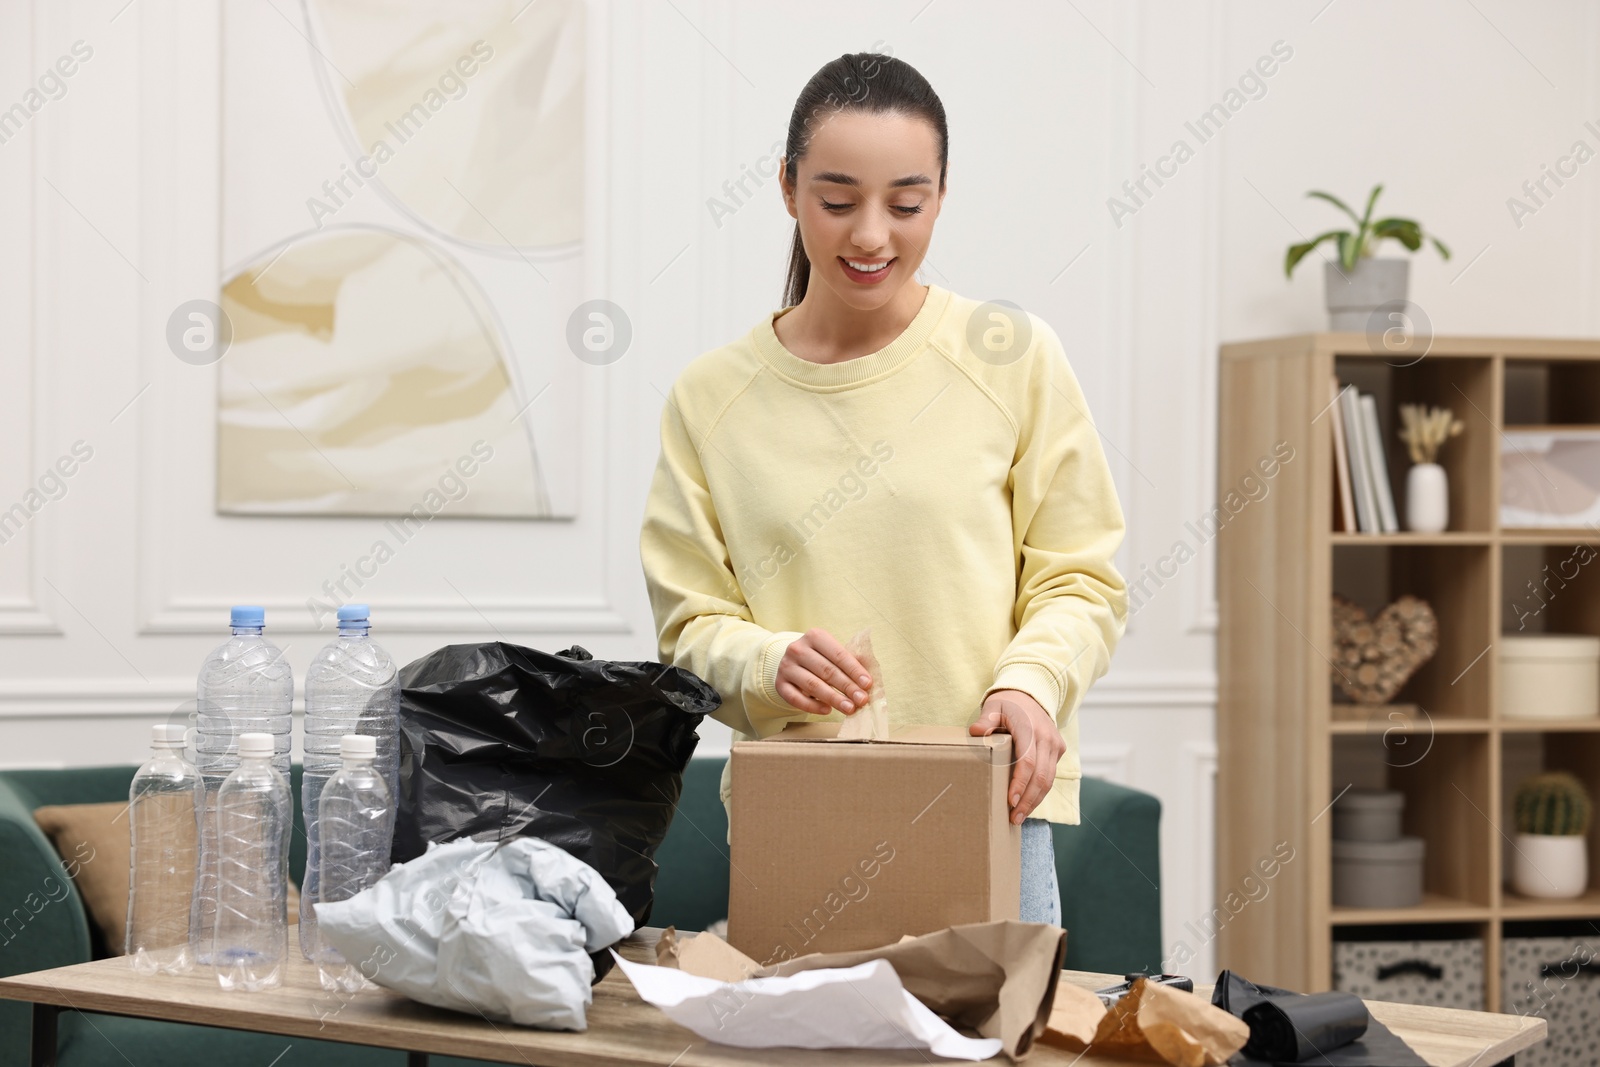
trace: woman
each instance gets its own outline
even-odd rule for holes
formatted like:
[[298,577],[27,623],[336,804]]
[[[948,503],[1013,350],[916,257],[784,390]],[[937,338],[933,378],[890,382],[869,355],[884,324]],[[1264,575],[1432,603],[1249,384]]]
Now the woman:
[[769,736],[789,722],[853,714],[877,683],[840,641],[870,625],[892,723],[966,725],[974,736],[1009,730],[1017,753],[1008,800],[1013,822],[1022,824],[1022,919],[1061,923],[1049,822],[1078,823],[1077,709],[1088,686],[1105,672],[1127,621],[1127,590],[1112,558],[1124,535],[1124,519],[1088,408],[1054,331],[1037,317],[916,282],[946,190],[948,138],[943,106],[924,78],[904,61],[862,52],[829,62],[806,84],[791,115],[781,180],[783,200],[796,225],[785,305],[739,339],[694,359],[675,382],[662,416],[662,446],[641,529],[641,555],[664,662],[686,668],[711,683],[725,700],[717,715],[740,739]]

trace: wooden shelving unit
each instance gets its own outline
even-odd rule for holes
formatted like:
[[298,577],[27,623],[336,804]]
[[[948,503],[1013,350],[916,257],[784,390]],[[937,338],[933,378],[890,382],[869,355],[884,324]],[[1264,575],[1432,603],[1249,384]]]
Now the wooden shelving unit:
[[[1524,773],[1539,766],[1574,770],[1600,798],[1600,720],[1538,722],[1502,720],[1497,703],[1497,640],[1504,631],[1600,634],[1600,559],[1579,569],[1529,617],[1522,584],[1586,544],[1600,545],[1600,530],[1503,530],[1499,524],[1500,456],[1505,428],[1600,427],[1600,341],[1479,337],[1435,337],[1425,356],[1387,354],[1359,333],[1317,333],[1221,346],[1218,503],[1227,517],[1218,532],[1219,678],[1216,872],[1219,903],[1284,843],[1295,849],[1260,899],[1214,913],[1219,963],[1258,981],[1308,991],[1330,988],[1333,940],[1345,926],[1472,930],[1484,940],[1486,1008],[1499,1010],[1501,947],[1507,922],[1600,919],[1600,825],[1590,831],[1591,889],[1578,900],[1553,902],[1520,899],[1502,884],[1503,850],[1512,835],[1507,794]],[[1397,511],[1403,521],[1406,454],[1396,435],[1400,403],[1447,405],[1466,425],[1440,455],[1450,487],[1450,529],[1440,534],[1336,532],[1330,382],[1332,376],[1376,395]],[[1415,908],[1384,910],[1331,907],[1331,799],[1349,784],[1400,789],[1406,796],[1403,832],[1426,839],[1425,900]],[[1330,595],[1337,591],[1374,612],[1406,592],[1426,598],[1439,618],[1439,652],[1396,694],[1394,709],[1335,708],[1330,680]],[[1283,442],[1295,451],[1269,478],[1261,465]],[[1268,488],[1245,499],[1239,484],[1248,475]]]

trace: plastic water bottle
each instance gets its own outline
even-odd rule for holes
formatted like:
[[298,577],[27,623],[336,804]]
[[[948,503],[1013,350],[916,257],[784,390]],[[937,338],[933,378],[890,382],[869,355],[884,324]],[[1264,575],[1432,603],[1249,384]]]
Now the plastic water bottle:
[[194,957],[189,932],[197,856],[197,825],[195,812],[200,781],[196,768],[184,756],[186,730],[181,725],[154,725],[152,732],[152,757],[137,771],[129,791],[130,879],[124,950],[138,974],[185,973],[193,967]]
[[276,745],[273,734],[253,732],[241,734],[238,745],[239,765],[224,781],[217,798],[218,848],[218,895],[213,954],[219,982],[224,990],[256,991],[281,985],[287,954],[287,898],[289,837],[293,811],[288,779],[273,766]]
[[222,781],[239,765],[238,738],[246,732],[268,733],[274,739],[273,765],[287,780],[290,770],[293,688],[292,668],[277,647],[263,637],[264,609],[252,606],[235,606],[231,613],[232,637],[212,651],[202,666],[197,685],[197,765],[204,791],[197,813],[200,857],[192,903],[190,934],[198,962],[209,965],[215,927],[218,867],[216,805]]
[[[346,900],[376,883],[389,869],[392,799],[388,785],[375,768],[376,737],[350,734],[341,739],[342,766],[323,787],[317,822],[321,841],[320,904]],[[360,961],[350,962],[323,940],[319,943],[315,960],[323,988],[351,992],[371,984],[359,966]]]
[[[369,636],[369,610],[366,604],[345,604],[338,609],[338,636],[318,653],[307,671],[305,682],[306,704],[302,808],[308,846],[306,870],[302,882],[298,940],[305,959],[316,961],[322,949],[313,905],[320,900],[321,840],[318,825],[321,796],[326,783],[341,766],[341,739],[348,733],[374,737],[376,744],[375,770],[387,785],[391,798],[398,793],[399,678],[394,662]],[[384,822],[386,843],[392,835],[393,807]]]

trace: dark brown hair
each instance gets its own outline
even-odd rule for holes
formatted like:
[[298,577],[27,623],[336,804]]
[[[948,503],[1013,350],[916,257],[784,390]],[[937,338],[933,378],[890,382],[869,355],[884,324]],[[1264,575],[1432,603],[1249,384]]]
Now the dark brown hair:
[[[896,113],[923,118],[931,124],[937,137],[940,169],[939,190],[943,191],[948,159],[948,130],[943,104],[926,79],[916,69],[902,60],[873,52],[844,54],[820,68],[804,86],[793,108],[787,131],[785,177],[792,186],[796,180],[798,160],[804,155],[821,117],[843,112]],[[799,304],[807,291],[810,269],[797,220],[792,241],[784,297],[785,307]]]

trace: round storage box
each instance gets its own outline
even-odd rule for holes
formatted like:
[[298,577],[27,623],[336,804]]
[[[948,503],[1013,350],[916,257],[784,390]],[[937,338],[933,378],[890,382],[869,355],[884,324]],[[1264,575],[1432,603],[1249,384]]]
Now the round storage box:
[[1333,840],[1332,845],[1333,874],[1332,903],[1335,907],[1402,908],[1418,905],[1422,900],[1424,840],[1414,837],[1402,837],[1388,842],[1350,841]]
[[1600,636],[1559,634],[1502,636],[1499,650],[1500,712],[1503,717],[1521,719],[1567,719],[1590,718],[1600,715]]
[[1334,803],[1332,809],[1332,835],[1335,840],[1373,842],[1392,842],[1401,837],[1401,815],[1404,805],[1404,794],[1398,791],[1352,789],[1344,792]]

